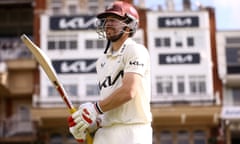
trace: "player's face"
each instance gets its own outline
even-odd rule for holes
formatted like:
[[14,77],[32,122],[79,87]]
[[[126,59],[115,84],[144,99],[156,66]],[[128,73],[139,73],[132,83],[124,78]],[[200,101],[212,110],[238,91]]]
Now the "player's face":
[[104,30],[106,34],[107,39],[112,40],[116,38],[118,36],[124,31],[124,27],[126,27],[126,24],[121,20],[115,17],[108,17],[105,19]]

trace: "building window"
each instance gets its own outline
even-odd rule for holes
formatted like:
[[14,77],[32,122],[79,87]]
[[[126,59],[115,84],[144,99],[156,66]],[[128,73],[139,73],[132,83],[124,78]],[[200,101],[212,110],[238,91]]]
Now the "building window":
[[76,15],[77,13],[78,6],[76,5],[71,4],[71,5],[68,6],[68,10],[70,15]]
[[59,41],[59,49],[63,50],[66,49],[66,41],[61,40],[63,41]]
[[239,56],[239,54],[238,54],[240,51],[240,46],[238,47],[234,47],[236,48],[230,47],[232,48],[227,47],[226,50],[227,64],[230,65],[234,65],[238,64],[239,65],[240,64],[238,60]]
[[170,76],[166,76],[168,77],[158,77],[157,80],[157,93],[160,94],[172,94],[173,92],[173,84],[172,79],[174,79]]
[[154,39],[155,45],[155,47],[170,47],[171,43],[171,41],[169,37],[165,37],[163,38],[156,38]]
[[162,46],[161,41],[161,39],[159,38],[155,38],[155,47],[161,47]]
[[97,42],[97,48],[101,49],[104,48],[104,41],[102,40],[97,40],[96,44]]
[[207,144],[206,141],[206,136],[205,132],[201,130],[198,130],[194,132],[193,135],[193,143],[196,144]]
[[189,133],[186,131],[179,131],[177,134],[177,144],[189,144]]
[[204,94],[205,92],[206,94],[206,82],[204,80],[200,80],[199,83],[199,92]]
[[178,48],[182,48],[183,46],[183,36],[180,32],[180,34],[177,32],[175,32],[175,47]]
[[97,0],[88,0],[88,11],[92,13],[92,14],[96,14],[98,12],[99,4]]
[[77,15],[79,11],[80,7],[79,9],[79,0],[66,0],[68,1],[64,1],[64,5],[67,9],[67,14],[72,15]]
[[48,41],[48,48],[49,50],[53,50],[56,49],[56,43],[53,41]]
[[240,44],[240,37],[227,37],[226,39],[226,43],[227,45],[236,44]]
[[93,39],[95,40],[87,40],[85,41],[86,49],[91,50],[89,49],[93,50],[94,48],[94,50],[99,49],[103,49],[105,46],[105,41],[103,40],[97,40]]
[[77,96],[78,94],[78,89],[77,84],[67,84],[69,85],[64,85],[64,87],[67,93],[72,96]]
[[160,144],[173,144],[173,140],[174,140],[171,132],[167,131],[164,131],[160,133]]
[[239,60],[240,54],[240,44],[239,47],[227,47],[226,50],[227,67],[227,73],[230,74],[239,74],[240,72],[240,64]]
[[50,86],[48,86],[48,96],[51,97],[58,96],[59,94],[55,88],[56,87]]
[[205,76],[190,76],[189,79],[190,89],[190,93],[193,94],[205,94],[206,92],[206,80]]
[[51,9],[53,14],[56,15],[62,14],[63,5],[63,1],[61,0],[51,0],[49,6],[50,4],[50,9]]
[[77,49],[77,41],[71,40],[69,42],[69,48],[72,49]]
[[176,47],[179,48],[177,47],[182,47],[183,46],[182,42],[176,42]]
[[187,46],[190,47],[194,47],[194,38],[192,37],[187,37]]
[[[77,96],[78,95],[78,91],[77,84],[68,84],[63,86],[65,89],[67,94],[71,96]],[[48,96],[51,97],[59,96],[59,94],[55,87],[51,86],[48,86]]]
[[184,77],[182,76],[178,76],[177,79],[177,90],[178,94],[184,94],[185,92],[185,88]]
[[93,40],[86,40],[85,42],[87,50],[88,49],[92,49],[93,47]]
[[170,47],[171,46],[171,42],[170,38],[164,38],[163,41],[164,47]]
[[77,48],[77,36],[75,35],[69,35],[63,36],[63,35],[61,36],[49,36],[48,39],[47,46],[48,50],[76,50]]
[[234,88],[232,90],[233,104],[236,106],[240,106],[240,89]]
[[100,93],[98,86],[99,85],[93,84],[87,84],[86,87],[86,95],[89,96],[98,96]]

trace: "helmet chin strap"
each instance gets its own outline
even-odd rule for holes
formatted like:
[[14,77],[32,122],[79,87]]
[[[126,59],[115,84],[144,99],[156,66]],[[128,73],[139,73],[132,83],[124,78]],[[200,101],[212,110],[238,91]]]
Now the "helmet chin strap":
[[110,46],[111,42],[110,40],[107,40],[107,44],[105,50],[104,49],[104,54],[106,54]]
[[123,29],[118,35],[114,36],[110,39],[108,39],[106,47],[104,51],[104,54],[106,54],[110,46],[111,42],[115,42],[121,38],[124,33],[124,31],[125,31],[127,27],[124,27]]

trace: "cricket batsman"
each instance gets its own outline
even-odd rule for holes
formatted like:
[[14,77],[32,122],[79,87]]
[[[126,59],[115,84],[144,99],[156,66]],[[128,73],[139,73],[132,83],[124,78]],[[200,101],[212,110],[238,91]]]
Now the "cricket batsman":
[[150,96],[151,92],[150,79],[150,59],[148,50],[142,45],[135,42],[132,38],[138,27],[139,23],[139,15],[136,9],[131,4],[121,1],[115,1],[103,12],[98,14],[97,32],[99,36],[105,38],[108,43],[104,53],[97,61],[96,66],[98,83],[100,91],[101,100],[94,103],[84,103],[79,106],[78,110],[69,117],[69,128],[71,133],[77,141],[82,142],[86,141],[86,132],[94,132],[93,144],[152,144],[152,126],[151,128],[152,115],[150,109]]

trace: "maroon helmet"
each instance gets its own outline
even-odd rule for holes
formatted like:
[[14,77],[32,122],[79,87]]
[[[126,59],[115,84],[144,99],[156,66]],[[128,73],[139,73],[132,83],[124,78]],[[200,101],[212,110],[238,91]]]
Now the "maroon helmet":
[[127,21],[128,26],[131,30],[132,36],[136,31],[136,30],[138,27],[139,20],[139,16],[137,10],[130,4],[126,2],[122,1],[115,1],[105,9],[105,11],[97,15],[97,18],[100,19],[105,18],[111,15],[114,15],[122,19],[127,20],[126,23]]

